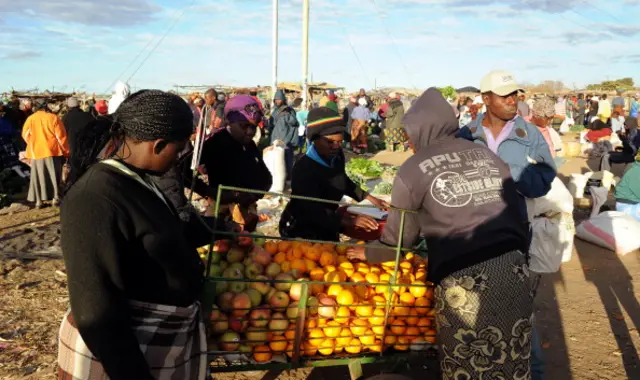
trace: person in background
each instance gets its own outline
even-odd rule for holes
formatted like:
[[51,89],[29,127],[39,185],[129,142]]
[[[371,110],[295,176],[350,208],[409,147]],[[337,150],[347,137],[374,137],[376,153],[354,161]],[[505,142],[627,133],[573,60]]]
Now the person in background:
[[353,152],[357,154],[366,153],[368,148],[367,131],[367,124],[371,118],[371,114],[367,105],[367,100],[363,97],[358,98],[358,106],[353,111],[351,115],[352,122],[351,129],[351,147]]
[[[176,210],[150,178],[154,175],[161,175],[173,166],[179,154],[188,143],[193,130],[192,113],[187,104],[178,96],[157,90],[142,90],[129,96],[112,116],[96,119],[80,136],[69,176],[67,190],[61,210],[61,244],[67,273],[71,308],[63,318],[59,336],[60,345],[58,353],[59,379],[151,379],[172,378],[204,380],[206,375],[206,338],[199,301],[202,293],[204,265],[195,249],[210,242],[211,234],[197,234],[181,221]],[[99,156],[107,141],[114,141],[115,151],[106,157]]]
[[589,106],[589,110],[587,119],[585,120],[586,124],[587,127],[598,118],[597,113],[598,115],[599,103],[599,97],[595,96],[593,96],[590,101]]
[[402,120],[405,114],[404,107],[400,99],[400,96],[395,92],[391,92],[387,100],[388,108],[384,114],[386,120],[385,131],[384,129],[386,150],[392,152],[398,149],[404,150],[404,146],[407,141],[407,137]]
[[473,118],[471,112],[473,101],[470,97],[466,97],[463,104],[462,108],[460,109],[459,126],[461,128],[465,126],[473,120]]
[[96,117],[109,115],[108,114],[108,106],[106,100],[100,100],[95,103],[94,108],[97,114]]
[[337,99],[338,99],[336,94],[334,93],[332,93],[328,95],[329,100],[325,106],[333,110],[337,113],[339,112],[338,110]]
[[563,96],[559,96],[556,101],[554,108],[555,112],[555,116],[552,124],[552,128],[559,132],[560,127],[564,121],[567,117],[567,107],[565,98]]
[[[255,145],[259,145],[261,140],[264,134],[264,121],[265,123],[264,117],[258,124],[256,131],[256,136],[255,134],[253,141],[257,144]],[[254,101],[258,104],[259,108],[263,115],[264,115],[264,108],[260,99],[257,95],[258,93],[256,88],[254,88],[250,90],[249,94]]]
[[299,124],[297,119],[295,110],[287,104],[286,97],[283,91],[279,89],[275,92],[274,101],[275,107],[271,115],[269,124],[271,129],[270,140],[272,144],[277,140],[282,141],[285,145],[285,163],[287,171],[287,178],[290,179],[294,161],[294,152],[298,146],[298,130]]
[[615,106],[610,120],[611,124],[611,128],[613,133],[621,134],[624,130],[624,125],[625,117],[623,116],[624,112],[622,106]]
[[598,103],[598,107],[597,116],[602,122],[606,124],[609,122],[609,118],[611,117],[612,111],[611,103],[607,99],[607,95],[603,94],[600,98]]
[[299,124],[298,129],[298,153],[300,154],[304,153],[305,148],[305,144],[306,128],[309,111],[301,107],[300,109],[296,110],[296,118]]
[[595,143],[599,141],[603,138],[608,138],[613,132],[609,125],[603,122],[599,118],[595,118],[593,122],[588,126],[588,131],[586,135],[585,134],[585,139],[590,142]]
[[[293,196],[313,197],[338,202],[346,195],[359,202],[366,199],[379,208],[389,207],[386,203],[368,194],[358,186],[346,175],[344,154],[342,150],[342,145],[345,128],[343,121],[337,112],[326,107],[320,107],[310,110],[307,121],[307,136],[310,144],[305,156],[299,159],[295,165],[291,187]],[[338,213],[338,205],[294,198],[287,204],[280,220],[279,229],[281,236],[332,241],[338,241],[341,232],[354,227],[370,231],[378,228],[377,222],[370,217],[362,215],[355,217]]]
[[130,94],[130,88],[128,84],[118,81],[115,86],[113,96],[109,99],[108,108],[108,114],[112,114],[116,111],[119,106]]
[[584,125],[585,115],[586,113],[587,103],[584,98],[584,94],[582,93],[577,95],[579,96],[578,97],[576,103],[576,107],[574,119],[575,123],[575,125]]
[[[262,155],[253,140],[258,124],[262,119],[263,115],[258,104],[249,95],[236,95],[225,104],[225,127],[218,131],[208,140],[204,143],[200,162],[206,170],[209,180],[209,185],[213,190],[216,198],[219,186],[223,185],[262,191],[268,191],[272,184],[272,177],[263,160]],[[221,195],[220,204],[225,206],[224,216],[240,225],[246,231],[253,232],[258,222],[256,203],[264,195],[252,193],[224,191]]]
[[29,176],[21,170],[19,158],[19,153],[15,142],[16,132],[15,126],[9,117],[9,107],[0,100],[0,171],[6,169],[10,169],[20,176],[22,178],[26,178]]
[[[623,144],[622,151],[612,152],[603,155],[600,165],[600,170],[606,170],[611,171],[612,164],[625,164],[634,162],[640,146],[640,135],[638,132],[638,119],[631,117],[627,117],[624,122],[624,130],[620,137]],[[597,123],[600,120],[596,120]]]
[[374,105],[374,104],[371,98],[367,95],[365,90],[362,87],[359,91],[359,94],[357,98],[359,102],[360,99],[365,99],[366,103],[366,109],[367,107],[370,111]]
[[62,118],[62,122],[65,128],[69,145],[69,149],[72,154],[75,149],[75,141],[79,132],[96,119],[88,113],[81,110],[78,99],[74,97],[67,98],[67,106],[69,110]]
[[612,100],[611,105],[614,110],[617,107],[621,107],[623,112],[619,113],[624,116],[625,102],[623,95],[622,97],[623,90],[619,88],[617,89],[616,90],[616,94],[617,96]]
[[[459,130],[455,114],[437,89],[431,88],[423,93],[403,119],[414,155],[402,164],[394,180],[392,194],[393,206],[415,212],[405,215],[404,230],[401,230],[401,212],[391,208],[378,248],[351,248],[346,252],[350,260],[364,260],[375,263],[397,260],[395,249],[402,237],[402,247],[412,249],[423,236],[429,251],[428,280],[435,284],[435,313],[442,379],[478,379],[490,373],[505,379],[530,379],[530,355],[532,342],[533,302],[527,259],[528,239],[526,205],[512,180],[509,167],[486,146],[455,137]],[[487,100],[488,118],[496,104],[490,96]],[[516,94],[510,95],[514,116]],[[475,187],[474,182],[484,182],[484,186]]]
[[525,121],[529,122],[531,118],[530,113],[530,108],[526,102],[526,98],[524,94],[520,94],[518,98],[517,109],[518,115],[524,119]]
[[193,114],[193,118],[194,128],[197,128],[198,125],[202,116],[202,111],[204,103],[204,100],[199,96],[194,96],[192,100],[191,100],[189,104],[190,108],[191,109]]
[[351,96],[348,103],[343,111],[343,122],[346,127],[344,140],[346,144],[347,149],[350,149],[351,145],[351,136],[352,114],[353,110],[357,107],[357,99],[355,96]]
[[630,110],[629,114],[631,117],[638,118],[640,110],[640,104],[639,100],[640,96],[640,93],[637,93],[633,95],[630,105]]
[[44,101],[39,101],[36,106],[36,112],[27,119],[23,128],[22,136],[26,143],[26,158],[31,160],[31,176],[27,200],[34,203],[36,208],[41,208],[44,201],[51,201],[54,206],[58,205],[61,197],[60,187],[62,180],[62,173],[66,158],[70,155],[66,132],[61,120],[58,116],[45,110],[47,106]]
[[556,148],[551,135],[552,128],[550,126],[555,116],[555,102],[549,96],[545,96],[535,101],[532,111],[531,123],[536,126],[549,146],[550,153],[554,158],[556,155]]
[[214,132],[220,128],[222,124],[222,119],[219,115],[218,108],[218,94],[216,90],[211,88],[204,93],[204,100],[205,104],[202,109],[203,115],[197,129],[197,133],[202,128],[204,128],[205,139],[210,138]]
[[638,162],[638,156],[636,159],[625,172],[620,182],[615,186],[614,197],[616,201],[616,211],[618,211],[631,216],[640,222],[640,162]]
[[327,103],[330,101],[329,96],[334,92],[331,90],[329,90],[325,92],[321,98],[318,104],[319,107],[326,107]]
[[480,95],[479,95],[474,98],[473,103],[476,109],[476,114],[482,114],[486,112],[486,108],[483,102],[482,96]]

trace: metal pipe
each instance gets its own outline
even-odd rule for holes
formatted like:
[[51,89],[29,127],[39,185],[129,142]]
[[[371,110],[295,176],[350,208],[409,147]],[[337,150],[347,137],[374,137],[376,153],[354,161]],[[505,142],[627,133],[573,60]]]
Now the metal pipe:
[[279,0],[273,0],[272,11],[272,91],[271,98],[270,102],[272,102],[275,96],[277,90],[278,80],[278,15],[278,6]]
[[308,90],[308,51],[309,29],[309,6],[310,8],[309,0],[303,0],[303,4],[302,41],[302,80],[303,84],[302,88],[303,92],[302,96],[303,102],[303,109],[307,110],[309,109],[308,98],[309,93]]

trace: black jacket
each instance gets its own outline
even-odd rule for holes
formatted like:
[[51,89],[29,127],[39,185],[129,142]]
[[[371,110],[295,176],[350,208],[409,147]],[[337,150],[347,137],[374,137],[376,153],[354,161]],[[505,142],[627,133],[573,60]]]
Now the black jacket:
[[95,119],[90,113],[82,111],[79,107],[75,107],[65,114],[62,119],[63,124],[67,133],[70,152],[75,152],[76,140],[79,132]]
[[[523,197],[518,194],[508,166],[496,155],[483,145],[454,137],[459,129],[453,110],[437,89],[431,88],[425,92],[409,110],[403,121],[407,133],[417,150],[400,168],[394,180],[392,194],[392,205],[398,208],[415,211],[406,215],[403,234],[403,247],[412,248],[421,236],[426,240],[429,257],[429,279],[436,283],[451,273],[517,249],[526,252],[528,245],[528,226]],[[384,245],[395,247],[399,240],[401,215],[400,211],[391,210],[381,240]],[[395,260],[396,253],[388,248],[373,248],[366,251],[367,259],[372,262]]]
[[87,346],[101,363],[111,379],[152,379],[149,368],[132,328],[135,323],[129,315],[128,300],[186,307],[199,299],[202,290],[204,266],[195,248],[210,242],[210,234],[197,236],[178,218],[176,210],[164,201],[153,191],[116,168],[100,163],[94,165],[70,188],[61,207],[61,245],[68,276],[71,308],[78,329]]
[[[292,178],[292,195],[311,197],[334,201],[340,201],[345,194],[357,201],[361,201],[368,195],[345,174],[345,167],[344,156],[336,157],[332,167],[324,166],[306,155],[298,160],[293,169]],[[341,230],[341,218],[337,211],[339,205],[296,199],[292,199],[287,205],[281,216],[279,229],[282,236],[321,240],[338,241]]]

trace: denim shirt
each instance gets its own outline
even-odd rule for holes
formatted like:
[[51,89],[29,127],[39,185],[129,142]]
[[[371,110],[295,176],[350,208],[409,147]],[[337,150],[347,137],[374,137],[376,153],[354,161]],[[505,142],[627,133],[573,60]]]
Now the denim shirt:
[[[556,175],[556,167],[548,145],[542,135],[537,128],[520,117],[516,117],[514,126],[508,135],[498,146],[497,153],[499,157],[509,165],[512,176],[520,193],[527,198],[535,198],[543,196],[550,190],[551,184]],[[487,140],[482,123],[485,115],[478,115],[478,117],[465,127],[461,129],[457,136],[487,146]]]

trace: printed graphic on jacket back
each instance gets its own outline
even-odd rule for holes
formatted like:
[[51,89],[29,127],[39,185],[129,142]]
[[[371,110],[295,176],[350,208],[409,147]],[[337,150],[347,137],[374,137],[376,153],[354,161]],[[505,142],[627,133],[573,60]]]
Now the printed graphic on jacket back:
[[475,148],[458,152],[436,155],[420,163],[419,167],[424,174],[434,177],[430,189],[432,197],[439,203],[446,207],[480,206],[501,201],[502,181],[502,175],[493,157],[489,156],[486,150]]

